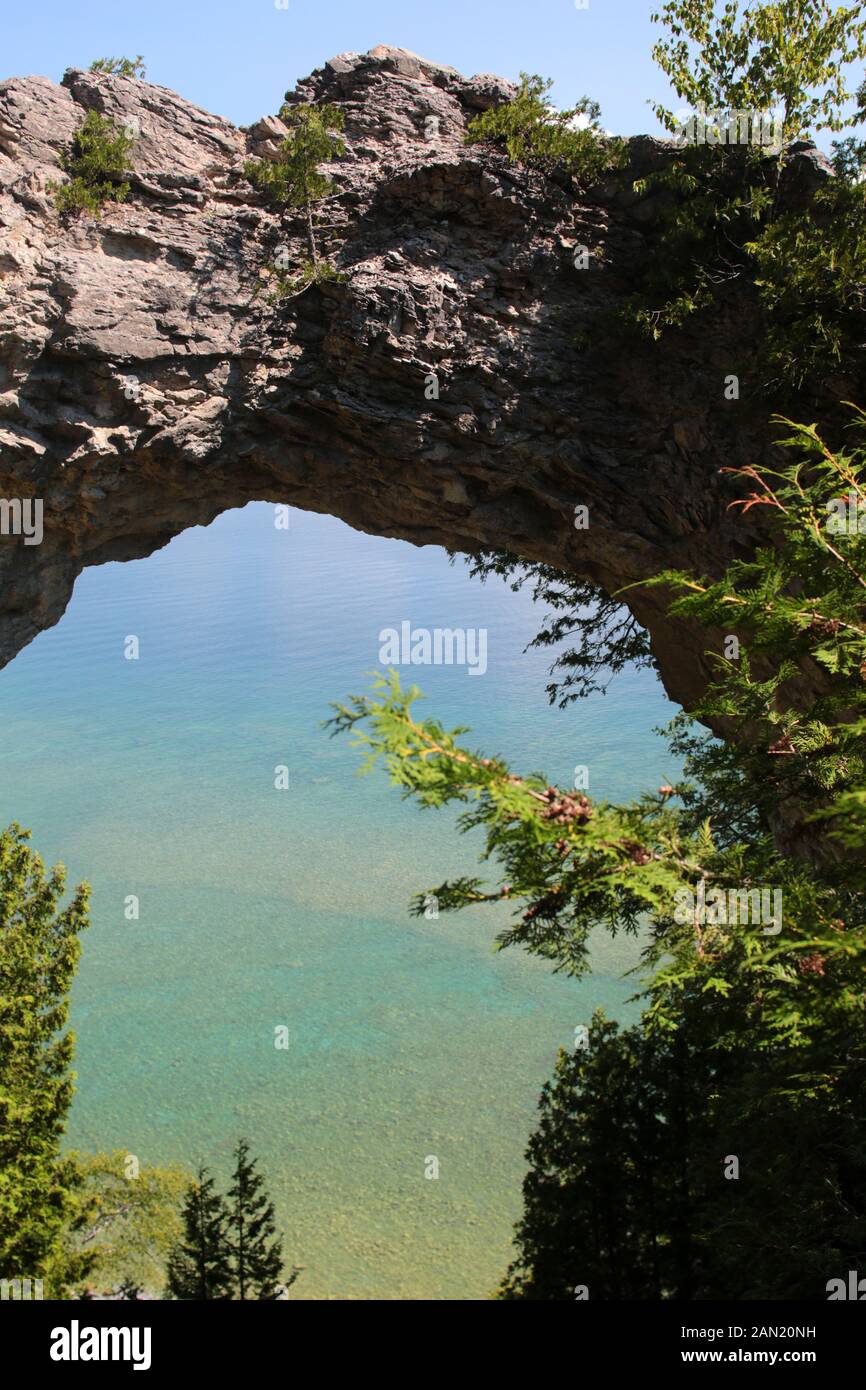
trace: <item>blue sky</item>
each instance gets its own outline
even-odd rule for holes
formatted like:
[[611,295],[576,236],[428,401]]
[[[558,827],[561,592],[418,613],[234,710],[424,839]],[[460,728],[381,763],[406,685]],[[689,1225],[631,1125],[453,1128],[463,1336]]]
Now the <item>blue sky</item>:
[[14,4],[9,1],[0,35],[0,78],[36,73],[59,80],[66,66],[87,66],[96,56],[144,54],[149,80],[174,89],[196,103],[243,125],[279,108],[285,90],[331,56],[346,50],[365,51],[382,42],[404,47],[470,74],[484,70],[515,78],[522,69],[555,79],[554,98],[563,107],[585,93],[601,102],[606,127],[621,134],[658,130],[645,98],[668,96],[667,84],[649,56],[656,28],[650,22],[653,0],[589,0],[589,8],[578,10],[573,0],[289,0],[287,9],[278,9],[273,0],[113,0],[38,0]]

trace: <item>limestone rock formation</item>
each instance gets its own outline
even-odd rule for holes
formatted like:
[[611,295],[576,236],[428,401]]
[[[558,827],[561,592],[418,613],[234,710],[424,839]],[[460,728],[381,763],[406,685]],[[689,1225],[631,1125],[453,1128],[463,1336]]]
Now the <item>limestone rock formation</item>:
[[[463,143],[466,123],[477,111],[511,98],[514,88],[495,76],[464,77],[405,51],[385,47],[335,57],[288,94],[288,101],[329,100],[344,111],[346,155],[326,168],[339,194],[328,206],[343,281],[273,305],[257,290],[280,245],[299,261],[306,252],[300,224],[269,209],[243,174],[244,161],[275,149],[282,122],[268,115],[244,131],[147,82],[70,70],[59,85],[38,76],[0,83],[0,497],[44,499],[44,538],[38,547],[13,534],[0,537],[0,660],[5,661],[62,614],[83,566],[146,555],[182,530],[256,498],[334,514],[365,531],[464,550],[508,549],[591,579],[610,591],[671,564],[718,569],[743,540],[724,510],[729,496],[720,467],[749,462],[768,447],[767,403],[757,391],[765,372],[750,334],[747,307],[733,296],[723,317],[655,344],[623,346],[597,326],[630,289],[653,244],[653,202],[634,198],[632,180],[664,156],[664,146],[645,137],[630,142],[631,167],[594,197],[511,164],[500,152]],[[103,112],[135,134],[131,198],[94,219],[60,220],[50,192],[59,161],[87,110]],[[661,596],[635,590],[629,602],[650,631],[668,691],[687,704],[705,680],[704,658],[664,614]],[[724,399],[726,374],[740,375],[741,400]],[[589,529],[574,528],[575,506],[589,506]],[[589,270],[573,264],[580,244],[591,250]]]

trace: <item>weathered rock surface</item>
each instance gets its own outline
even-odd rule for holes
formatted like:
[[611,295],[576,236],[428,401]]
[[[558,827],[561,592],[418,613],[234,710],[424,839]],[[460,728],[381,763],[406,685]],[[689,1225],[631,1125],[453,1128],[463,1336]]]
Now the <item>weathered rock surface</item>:
[[[724,512],[729,493],[719,467],[751,462],[768,448],[768,403],[758,392],[766,373],[749,332],[748,305],[735,299],[720,319],[654,344],[622,346],[597,329],[599,312],[620,303],[653,247],[652,206],[630,192],[635,175],[664,157],[664,147],[644,137],[631,143],[631,169],[593,199],[510,164],[503,155],[462,141],[468,118],[513,93],[510,84],[488,74],[469,79],[403,51],[382,46],[366,55],[341,54],[300,84],[288,99],[336,101],[345,114],[346,156],[327,168],[339,195],[329,205],[335,260],[347,279],[272,306],[255,289],[282,244],[298,262],[305,253],[301,225],[266,208],[243,174],[244,160],[275,148],[282,125],[273,115],[242,131],[156,85],[70,70],[61,85],[34,77],[0,83],[0,497],[44,499],[44,540],[36,547],[13,535],[0,537],[0,662],[61,616],[83,566],[146,555],[189,525],[208,522],[224,509],[260,498],[333,514],[362,530],[460,549],[505,548],[592,579],[610,591],[671,564],[717,569],[743,541],[743,527]],[[59,221],[49,192],[62,153],[88,109],[104,112],[136,133],[132,197],[95,220]],[[661,596],[634,591],[629,603],[650,629],[669,693],[688,704],[706,678],[700,646],[664,615]],[[574,250],[583,243],[593,252],[589,270],[575,269]],[[724,399],[726,374],[740,376],[741,400]],[[573,526],[577,504],[590,507],[589,530]],[[438,377],[439,399],[424,390],[430,372]],[[591,342],[578,351],[574,335],[586,326]]]

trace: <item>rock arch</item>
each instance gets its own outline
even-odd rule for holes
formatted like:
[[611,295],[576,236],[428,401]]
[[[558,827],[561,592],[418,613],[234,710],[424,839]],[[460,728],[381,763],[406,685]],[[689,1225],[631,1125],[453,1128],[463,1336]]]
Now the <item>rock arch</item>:
[[[146,555],[186,527],[255,498],[333,513],[361,530],[464,550],[507,549],[588,578],[610,591],[672,564],[717,570],[745,540],[727,515],[722,465],[751,462],[771,446],[747,301],[734,295],[724,315],[658,343],[621,345],[597,326],[629,291],[644,259],[653,254],[653,201],[636,201],[631,181],[665,157],[665,146],[642,136],[630,142],[630,168],[592,198],[513,166],[495,151],[463,143],[465,123],[475,112],[511,96],[511,85],[488,74],[469,79],[399,49],[335,57],[287,97],[338,101],[345,114],[347,153],[328,170],[341,195],[332,204],[345,280],[273,307],[256,290],[260,271],[283,241],[300,255],[303,241],[260,201],[242,172],[245,159],[273,149],[282,125],[272,116],[242,130],[147,82],[69,70],[60,85],[34,77],[0,83],[0,496],[44,498],[44,540],[30,547],[18,536],[0,536],[0,661],[4,662],[64,612],[77,574],[89,564]],[[88,108],[102,111],[137,132],[132,197],[97,219],[61,226],[49,195],[58,159]],[[661,595],[634,590],[629,605],[649,630],[669,694],[688,706],[707,677],[700,645],[666,616]],[[733,371],[745,385],[739,403],[725,401],[722,382]],[[591,509],[588,530],[572,525],[576,505]],[[589,269],[574,268],[578,245],[591,248]],[[426,399],[423,383],[434,371],[439,400]]]

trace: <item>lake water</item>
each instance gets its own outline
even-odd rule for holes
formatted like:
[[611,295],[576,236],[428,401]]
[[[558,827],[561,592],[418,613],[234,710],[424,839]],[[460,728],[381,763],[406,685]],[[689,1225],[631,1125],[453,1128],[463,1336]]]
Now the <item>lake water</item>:
[[[335,519],[292,511],[289,530],[276,530],[272,506],[256,503],[184,534],[147,560],[86,570],[64,619],[0,673],[3,728],[1,813],[31,828],[36,849],[93,887],[92,920],[73,997],[79,1083],[69,1127],[69,1143],[85,1149],[123,1148],[145,1161],[207,1162],[222,1181],[234,1142],[244,1133],[261,1159],[286,1237],[286,1258],[305,1267],[293,1295],[310,1298],[485,1298],[505,1271],[538,1094],[561,1048],[598,1005],[621,1017],[636,980],[622,977],[636,956],[633,942],[600,940],[592,977],[576,984],[518,952],[492,949],[504,916],[480,910],[427,922],[408,915],[410,896],[457,873],[475,873],[479,841],[454,834],[454,816],[405,804],[382,773],[358,778],[358,752],[321,729],[330,701],[367,689],[385,626],[486,628],[489,669],[477,678],[456,665],[407,670],[429,697],[425,707],[448,725],[470,724],[469,744],[567,785],[578,763],[589,766],[591,795],[625,798],[673,773],[664,742],[650,732],[673,712],[651,672],[621,676],[609,691],[562,712],[548,707],[544,690],[549,654],[523,652],[543,615],[499,581],[479,584],[440,550],[360,535]],[[141,901],[138,921],[125,920],[124,903],[132,893]],[[274,789],[274,768],[290,768],[290,790]],[[140,639],[140,659],[123,658],[129,635]],[[439,1159],[439,1180],[424,1178],[429,1156]],[[280,1027],[288,1028],[288,1049],[273,1045]]]

